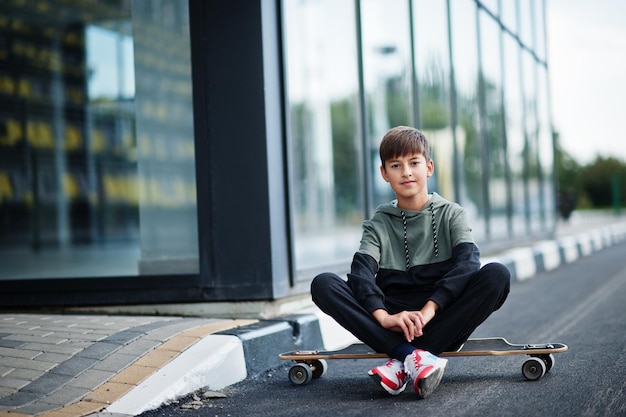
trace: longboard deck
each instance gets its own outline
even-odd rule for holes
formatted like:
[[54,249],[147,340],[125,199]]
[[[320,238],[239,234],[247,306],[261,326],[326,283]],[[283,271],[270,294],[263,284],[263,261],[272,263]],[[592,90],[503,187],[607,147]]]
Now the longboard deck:
[[[477,338],[473,339],[468,339],[464,345],[457,351],[444,352],[438,355],[442,357],[477,356],[492,356],[521,354],[532,355],[545,355],[564,352],[568,350],[568,346],[561,343],[531,344],[514,344],[509,342],[503,338]],[[279,358],[283,360],[308,360],[323,359],[327,360],[340,359],[364,359],[387,358],[387,354],[374,352],[367,345],[360,343],[354,343],[342,349],[329,351],[319,350],[301,350],[286,352],[279,355]]]
[[[568,346],[561,343],[529,344],[512,344],[502,337],[497,338],[482,338],[468,339],[464,345],[456,351],[445,352],[438,355],[443,357],[480,356],[527,355],[531,358],[526,359],[522,367],[522,375],[529,380],[538,380],[551,370],[554,364],[554,353],[560,353],[568,350]],[[389,358],[386,354],[372,351],[366,344],[356,343],[342,349],[330,351],[316,350],[302,350],[286,352],[279,355],[281,360],[291,360],[296,362],[289,371],[289,379],[293,384],[302,385],[325,374],[327,367],[326,360],[343,359],[364,359]]]

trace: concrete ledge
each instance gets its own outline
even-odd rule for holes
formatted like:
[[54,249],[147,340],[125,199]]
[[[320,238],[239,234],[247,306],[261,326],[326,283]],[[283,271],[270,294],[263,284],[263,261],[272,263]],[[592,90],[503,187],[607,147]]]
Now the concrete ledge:
[[261,321],[255,324],[232,329],[221,333],[237,336],[242,342],[246,363],[247,372],[252,375],[258,374],[279,365],[278,353],[296,349],[311,348],[323,348],[322,336],[317,318],[311,315],[290,315],[278,320]]
[[137,415],[149,410],[155,409],[176,399],[204,387],[218,390],[247,378],[245,358],[241,340],[234,336],[216,335],[209,335],[200,340],[142,382],[121,398],[106,408],[105,412],[126,415]]

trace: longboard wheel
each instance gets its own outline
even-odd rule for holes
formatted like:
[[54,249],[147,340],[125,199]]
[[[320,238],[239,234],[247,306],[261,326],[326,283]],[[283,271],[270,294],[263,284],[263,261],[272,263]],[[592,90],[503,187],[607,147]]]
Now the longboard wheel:
[[555,363],[555,358],[553,354],[549,354],[542,357],[542,358],[546,364],[546,373],[550,371],[553,367]]
[[292,366],[289,371],[289,378],[292,383],[296,385],[304,385],[308,383],[312,380],[313,376],[313,372],[311,368],[308,364],[303,364],[299,363]]
[[319,360],[313,360],[311,364],[312,373],[312,377],[313,379],[320,378],[325,374],[328,368],[328,365],[326,360],[322,359],[317,359]]
[[522,367],[522,373],[525,378],[532,381],[537,380],[544,376],[546,372],[546,363],[541,358],[533,357],[526,360]]
[[555,358],[553,354],[547,354],[543,355],[531,355],[532,357],[536,357],[542,359],[544,362],[546,366],[546,373],[550,372],[550,371],[553,367],[555,363]]

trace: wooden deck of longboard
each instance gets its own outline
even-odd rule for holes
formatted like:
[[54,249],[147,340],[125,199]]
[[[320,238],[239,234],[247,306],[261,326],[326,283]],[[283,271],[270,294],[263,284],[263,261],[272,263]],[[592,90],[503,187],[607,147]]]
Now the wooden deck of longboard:
[[[568,351],[568,346],[561,343],[529,344],[515,344],[509,343],[505,338],[482,338],[480,339],[469,339],[458,351],[444,352],[438,356],[445,357],[478,356],[493,356],[522,354],[531,355],[546,355]],[[286,352],[279,355],[279,358],[283,360],[307,360],[324,359],[328,360],[339,359],[366,359],[387,358],[387,354],[374,352],[366,345],[357,343],[342,349],[333,351],[313,350],[305,350]]]

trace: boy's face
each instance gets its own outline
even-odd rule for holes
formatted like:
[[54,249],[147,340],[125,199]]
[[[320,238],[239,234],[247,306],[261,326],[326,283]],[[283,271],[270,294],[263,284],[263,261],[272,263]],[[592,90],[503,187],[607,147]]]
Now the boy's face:
[[384,180],[389,183],[395,193],[399,203],[402,201],[413,201],[427,198],[428,193],[427,184],[427,178],[433,174],[434,168],[434,164],[432,160],[426,160],[423,154],[409,154],[411,155],[400,156],[386,161],[380,168],[381,174]]

